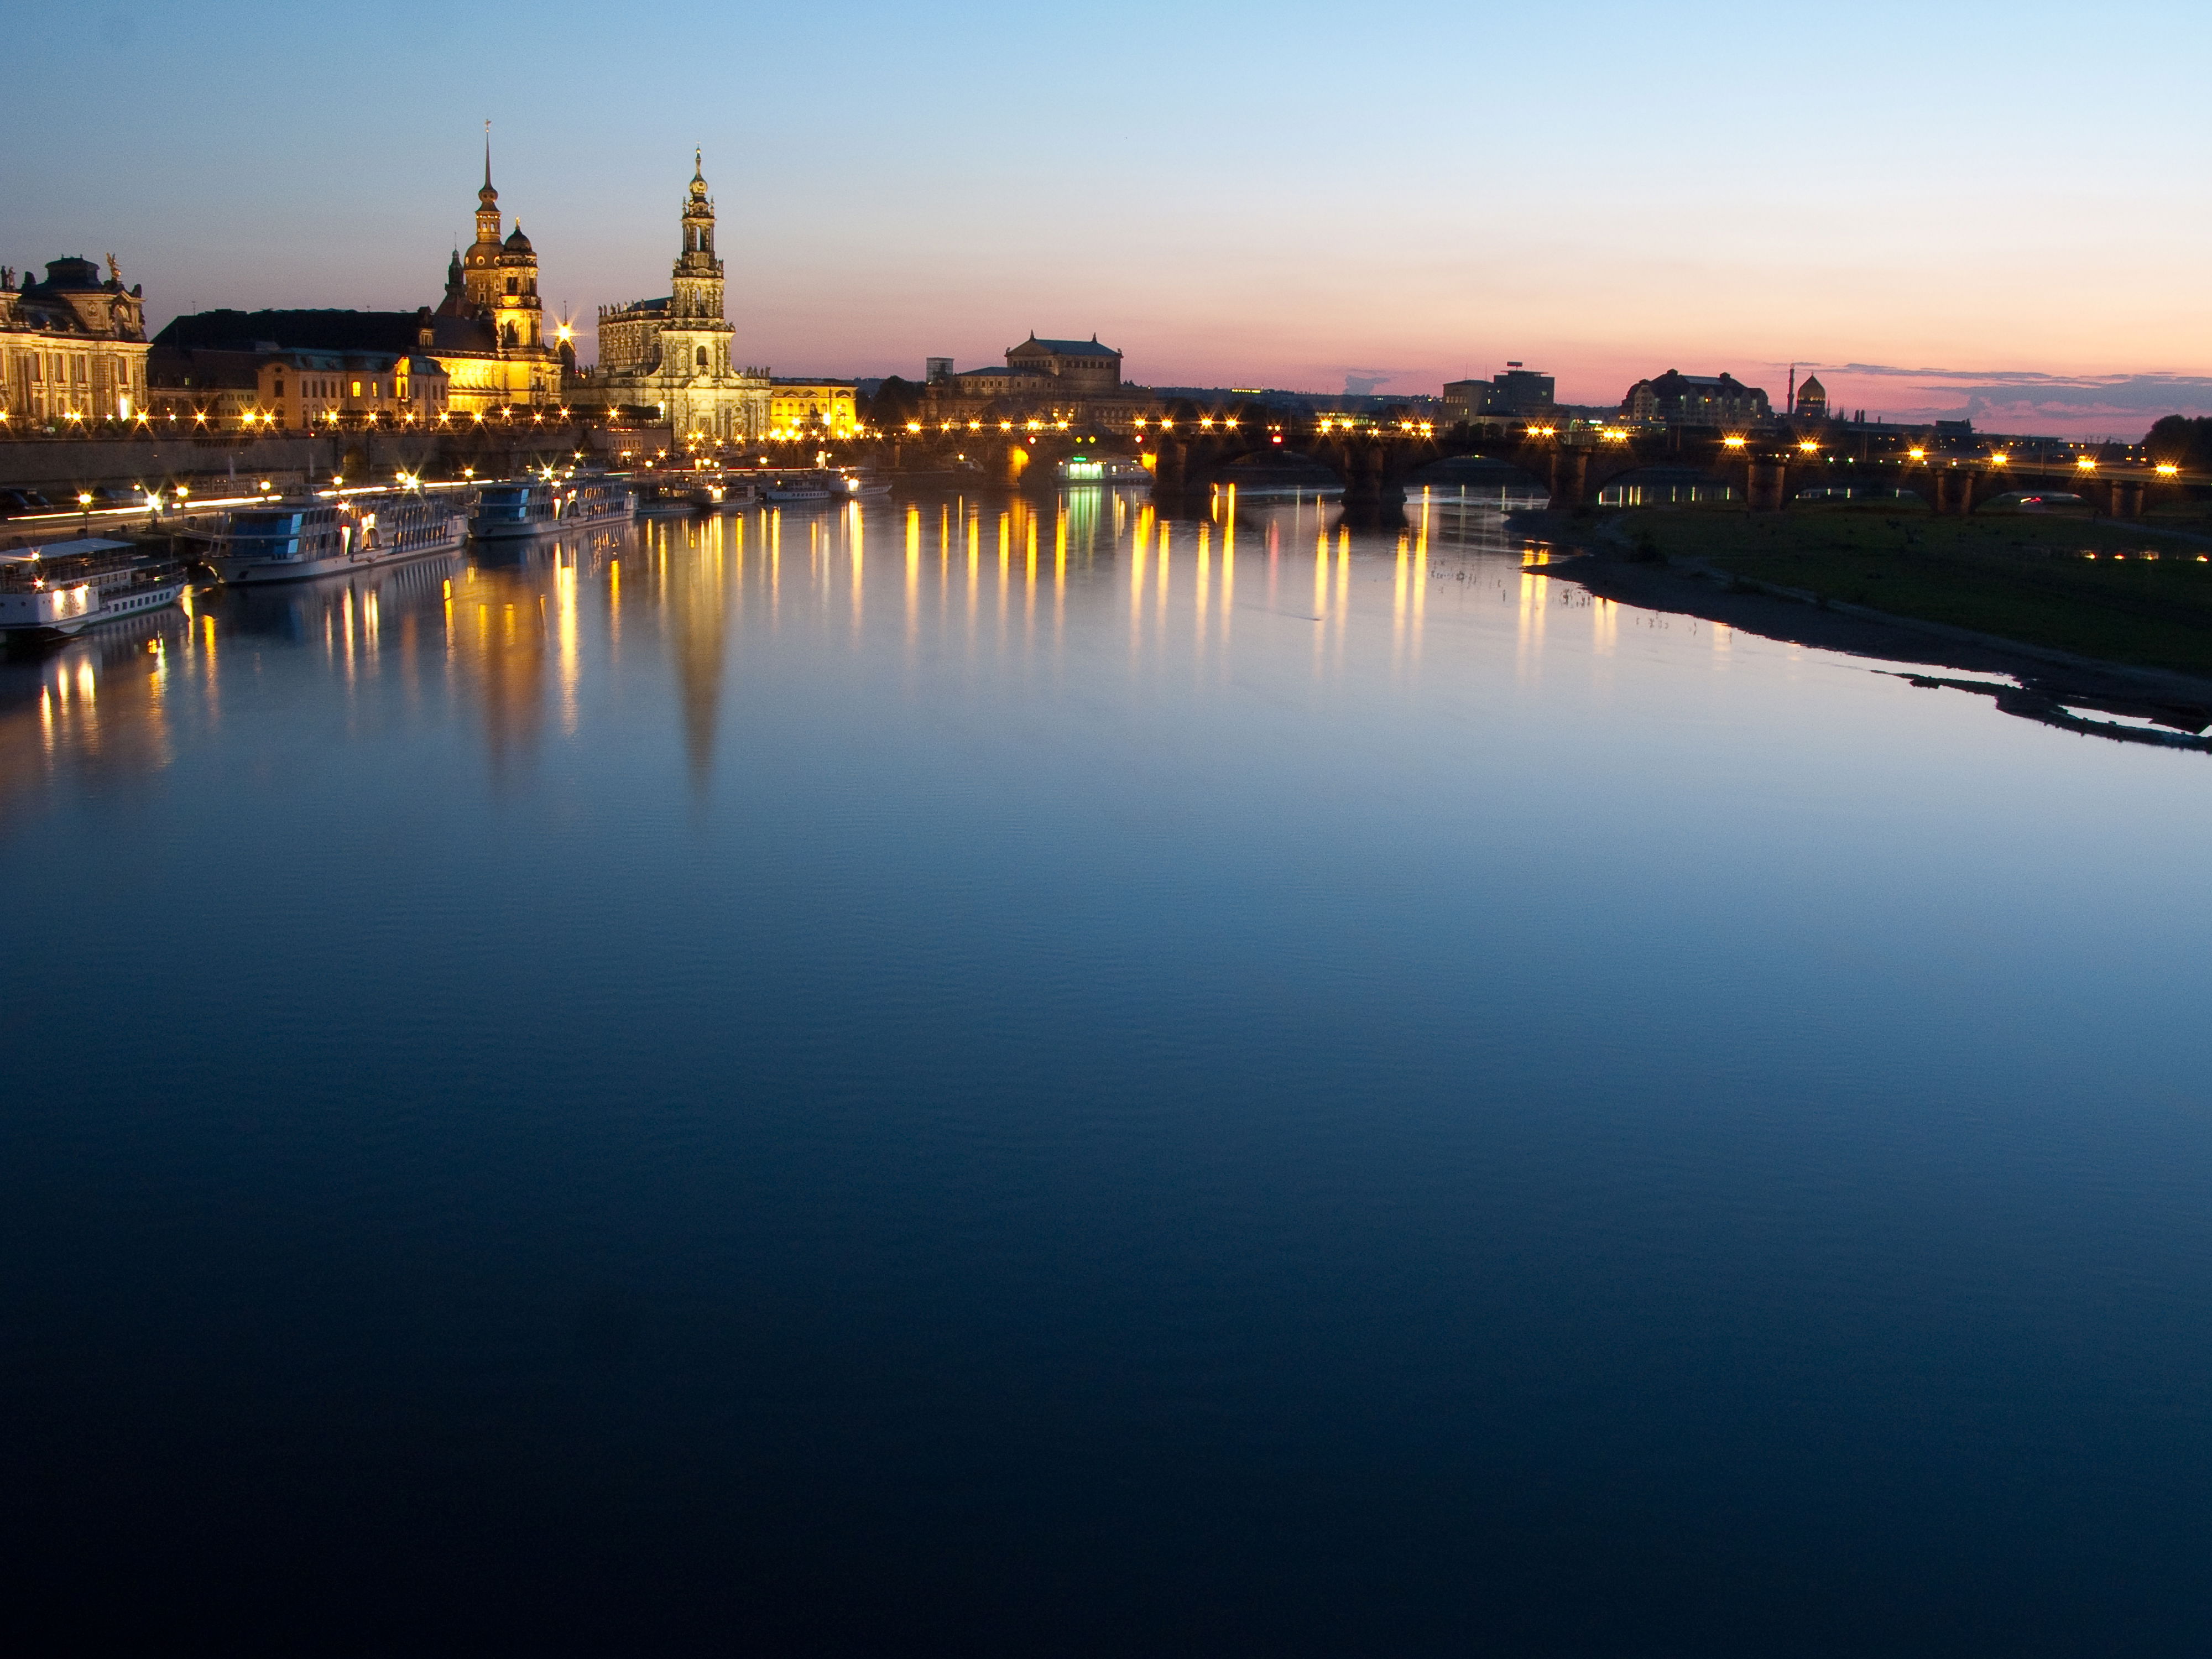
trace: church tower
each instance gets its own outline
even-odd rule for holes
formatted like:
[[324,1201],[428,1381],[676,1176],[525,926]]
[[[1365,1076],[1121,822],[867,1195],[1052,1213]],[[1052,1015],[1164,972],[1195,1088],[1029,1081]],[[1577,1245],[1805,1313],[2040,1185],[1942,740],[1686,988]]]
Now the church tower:
[[538,269],[535,251],[518,224],[503,240],[501,235],[501,215],[492,181],[487,136],[483,183],[478,192],[476,239],[462,258],[463,282],[468,302],[476,315],[492,323],[498,348],[502,353],[543,346],[542,305],[538,290]]
[[674,379],[718,380],[731,374],[729,350],[733,328],[724,318],[724,265],[714,251],[714,210],[702,173],[702,155],[695,150],[695,173],[682,209],[683,248],[673,267],[672,293],[661,337],[661,373]]
[[489,317],[495,311],[501,284],[499,268],[501,252],[501,215],[497,192],[491,181],[489,139],[486,136],[483,183],[478,193],[479,205],[476,212],[477,238],[463,258],[467,295],[480,314]]
[[702,172],[702,153],[695,149],[695,173],[682,210],[683,241],[681,254],[674,267],[671,310],[672,318],[710,319],[719,324],[724,320],[724,264],[714,253],[714,210]]

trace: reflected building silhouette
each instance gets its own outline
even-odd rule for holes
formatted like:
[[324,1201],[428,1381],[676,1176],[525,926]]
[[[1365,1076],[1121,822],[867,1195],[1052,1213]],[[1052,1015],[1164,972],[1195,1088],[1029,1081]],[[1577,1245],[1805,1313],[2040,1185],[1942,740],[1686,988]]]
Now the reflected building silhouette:
[[504,782],[511,764],[534,757],[544,726],[551,623],[547,595],[538,572],[525,568],[470,565],[454,583],[448,613],[448,647],[460,686],[474,690],[483,710],[494,783]]
[[695,793],[703,799],[711,776],[726,641],[727,579],[732,563],[741,561],[744,520],[715,519],[700,526],[680,549],[672,548],[666,576],[669,620],[689,774]]

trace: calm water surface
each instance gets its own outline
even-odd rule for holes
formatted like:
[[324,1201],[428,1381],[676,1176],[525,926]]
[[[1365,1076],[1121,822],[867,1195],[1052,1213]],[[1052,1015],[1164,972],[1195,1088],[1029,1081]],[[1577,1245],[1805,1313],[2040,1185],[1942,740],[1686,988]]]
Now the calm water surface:
[[1200,523],[1096,492],[649,524],[601,539],[207,602],[0,672],[0,854],[5,860],[0,1116],[0,1646],[15,1652],[896,1653],[2181,1654],[2212,1647],[2212,769],[2204,758],[2071,737],[1837,657],[1599,602],[1523,563],[1492,514],[1439,497],[1399,537],[1343,533],[1309,498],[1244,501]]

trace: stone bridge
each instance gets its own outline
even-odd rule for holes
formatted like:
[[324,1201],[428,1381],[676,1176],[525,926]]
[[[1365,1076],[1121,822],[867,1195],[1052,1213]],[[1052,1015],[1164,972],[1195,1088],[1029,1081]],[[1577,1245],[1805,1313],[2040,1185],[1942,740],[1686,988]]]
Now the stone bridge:
[[1590,510],[1611,487],[1701,485],[1719,488],[1753,511],[1780,511],[1808,490],[1907,490],[1942,514],[1966,514],[1999,494],[2041,489],[2075,493],[2111,517],[2136,518],[2160,495],[2212,482],[2136,465],[2079,467],[2069,456],[2051,459],[1988,453],[1956,456],[1937,452],[1907,429],[1771,428],[1749,434],[1677,428],[1654,434],[1550,428],[1534,423],[1442,429],[1413,422],[1380,428],[1327,417],[1295,417],[1249,402],[1207,414],[1188,404],[1125,429],[1080,431],[1052,422],[985,421],[959,429],[896,432],[837,447],[837,459],[868,459],[908,474],[962,468],[999,484],[1051,487],[1060,463],[1076,457],[1144,460],[1163,511],[1194,510],[1252,463],[1291,459],[1326,470],[1342,485],[1344,510],[1356,517],[1388,517],[1400,510],[1424,469],[1454,457],[1479,457],[1511,466],[1557,510]]

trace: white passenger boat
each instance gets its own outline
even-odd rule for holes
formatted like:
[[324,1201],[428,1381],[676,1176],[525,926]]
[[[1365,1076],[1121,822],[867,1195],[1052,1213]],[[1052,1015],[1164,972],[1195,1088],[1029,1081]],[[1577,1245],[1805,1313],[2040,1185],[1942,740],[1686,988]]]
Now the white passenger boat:
[[207,558],[222,580],[231,585],[301,580],[454,550],[465,538],[468,521],[459,494],[394,490],[325,495],[270,502],[234,510],[224,520]]
[[568,480],[504,481],[480,486],[471,519],[470,533],[481,541],[533,535],[550,531],[628,521],[636,515],[636,495],[626,481],[596,477]]
[[479,487],[470,515],[469,533],[479,541],[532,535],[553,527],[557,511],[552,484],[544,480],[525,480],[488,483]]
[[563,529],[582,529],[601,525],[628,522],[636,515],[636,494],[626,480],[594,476],[565,480],[556,483],[556,526]]
[[845,493],[842,489],[833,491],[830,479],[817,473],[778,478],[763,491],[763,498],[770,503],[783,504],[818,505],[829,503],[836,496]]
[[129,542],[80,537],[0,552],[0,635],[33,639],[71,636],[104,623],[161,609],[176,602],[188,585],[185,568],[177,559],[147,553]]
[[695,508],[710,512],[732,511],[752,504],[758,499],[757,487],[750,481],[725,474],[704,474],[695,477],[690,483],[690,501]]

